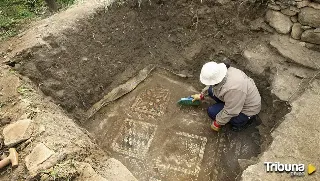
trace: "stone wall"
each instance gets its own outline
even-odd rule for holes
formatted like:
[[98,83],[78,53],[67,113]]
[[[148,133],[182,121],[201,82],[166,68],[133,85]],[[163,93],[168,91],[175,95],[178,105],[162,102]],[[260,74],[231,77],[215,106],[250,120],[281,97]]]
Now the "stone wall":
[[268,5],[268,10],[266,14],[266,20],[272,28],[273,27],[279,34],[290,34],[293,39],[299,40],[306,43],[317,46],[320,45],[320,0],[271,0]]

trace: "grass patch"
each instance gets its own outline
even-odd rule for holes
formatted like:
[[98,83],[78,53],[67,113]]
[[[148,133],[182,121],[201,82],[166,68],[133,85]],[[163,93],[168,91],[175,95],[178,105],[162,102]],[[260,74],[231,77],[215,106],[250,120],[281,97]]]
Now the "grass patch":
[[[44,17],[50,15],[48,9],[44,0],[0,0],[0,41],[4,40],[10,37],[17,35],[23,26],[23,25],[28,23],[31,20],[37,17]],[[70,5],[74,3],[75,0],[57,0],[58,8],[61,9]]]

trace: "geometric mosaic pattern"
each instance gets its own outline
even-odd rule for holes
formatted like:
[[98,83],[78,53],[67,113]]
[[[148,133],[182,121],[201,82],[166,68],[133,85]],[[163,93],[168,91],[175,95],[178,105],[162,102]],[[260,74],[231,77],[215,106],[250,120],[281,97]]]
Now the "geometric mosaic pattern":
[[112,149],[117,152],[130,156],[141,159],[145,156],[149,149],[151,143],[153,139],[157,126],[152,124],[143,122],[126,119],[124,123],[120,129],[118,134],[114,140],[113,144],[112,145]]
[[195,135],[182,132],[178,132],[173,135],[168,136],[167,140],[164,142],[164,146],[162,148],[161,154],[156,162],[156,166],[163,169],[168,169],[177,171],[185,173],[190,175],[197,176],[200,170],[201,162],[202,162],[206,144],[207,142],[207,138],[200,136]]
[[159,86],[151,89],[146,90],[142,92],[136,97],[135,101],[131,107],[131,108],[134,112],[143,113],[152,116],[159,116],[163,115],[166,109],[167,103],[169,99],[169,90]]

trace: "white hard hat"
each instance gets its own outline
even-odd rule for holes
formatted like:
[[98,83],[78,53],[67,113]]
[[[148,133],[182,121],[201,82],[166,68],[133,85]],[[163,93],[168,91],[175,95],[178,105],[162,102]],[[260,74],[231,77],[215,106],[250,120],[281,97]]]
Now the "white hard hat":
[[206,85],[214,85],[220,83],[226,75],[227,73],[227,68],[225,64],[224,63],[220,63],[218,64],[215,62],[209,62],[205,64],[204,64],[201,70],[200,79],[201,82]]

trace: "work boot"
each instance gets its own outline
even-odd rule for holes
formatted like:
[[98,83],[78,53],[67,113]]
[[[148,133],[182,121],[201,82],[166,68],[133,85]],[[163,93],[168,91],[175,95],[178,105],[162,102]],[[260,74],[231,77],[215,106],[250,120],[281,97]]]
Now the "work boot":
[[253,118],[249,119],[247,123],[245,125],[241,126],[233,126],[232,124],[232,131],[237,132],[239,132],[251,126],[255,118],[254,116]]

